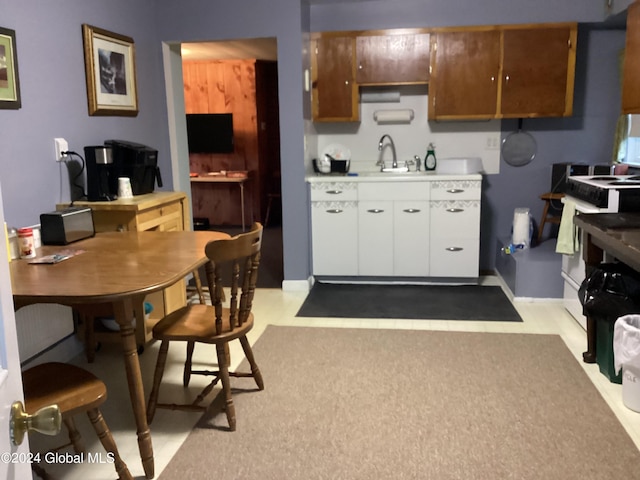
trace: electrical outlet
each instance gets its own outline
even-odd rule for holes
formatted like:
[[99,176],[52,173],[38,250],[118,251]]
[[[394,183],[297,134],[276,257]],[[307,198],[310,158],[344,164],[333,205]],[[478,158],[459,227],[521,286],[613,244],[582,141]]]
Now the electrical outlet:
[[67,154],[62,152],[68,152],[68,142],[63,138],[54,138],[55,158],[55,162],[61,162],[66,158]]
[[486,139],[485,149],[488,150],[494,150],[499,149],[499,137],[493,136],[487,136]]

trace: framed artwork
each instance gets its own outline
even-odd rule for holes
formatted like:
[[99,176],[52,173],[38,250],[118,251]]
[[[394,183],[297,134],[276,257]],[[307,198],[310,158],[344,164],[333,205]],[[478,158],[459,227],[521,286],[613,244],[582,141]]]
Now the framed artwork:
[[19,109],[21,105],[16,46],[15,31],[0,27],[0,109]]
[[134,43],[132,38],[85,24],[82,24],[89,116],[137,116],[138,112],[137,85],[136,83]]

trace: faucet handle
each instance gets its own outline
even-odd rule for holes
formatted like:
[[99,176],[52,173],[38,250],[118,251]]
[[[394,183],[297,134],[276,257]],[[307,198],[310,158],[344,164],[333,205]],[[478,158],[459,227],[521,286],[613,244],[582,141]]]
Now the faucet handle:
[[414,159],[416,167],[416,170],[414,171],[418,172],[421,171],[421,159],[418,155],[414,155]]

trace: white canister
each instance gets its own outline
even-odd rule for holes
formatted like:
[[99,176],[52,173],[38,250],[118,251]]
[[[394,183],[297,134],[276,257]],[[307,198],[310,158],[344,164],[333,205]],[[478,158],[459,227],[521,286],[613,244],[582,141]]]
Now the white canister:
[[19,228],[18,231],[20,258],[34,258],[36,254],[33,232],[32,228]]
[[118,177],[118,198],[133,198],[131,183],[130,178],[126,177]]

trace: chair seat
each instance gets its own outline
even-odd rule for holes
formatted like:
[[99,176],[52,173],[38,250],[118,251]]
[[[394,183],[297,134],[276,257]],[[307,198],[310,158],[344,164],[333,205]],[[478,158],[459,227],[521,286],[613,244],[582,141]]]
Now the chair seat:
[[62,416],[71,416],[99,406],[107,399],[107,392],[105,384],[91,373],[85,370],[70,364],[52,362],[36,366],[23,372],[23,380],[25,399],[25,409],[27,413],[34,413],[40,409],[51,404],[58,404]]
[[207,305],[194,304],[179,309],[165,317],[153,327],[153,337],[158,340],[190,341],[213,344],[227,342],[245,335],[253,326],[253,314],[249,313],[247,320],[239,327],[231,328],[229,324],[230,312],[229,308],[222,308],[222,333],[216,336],[215,317],[215,310],[213,306]]

